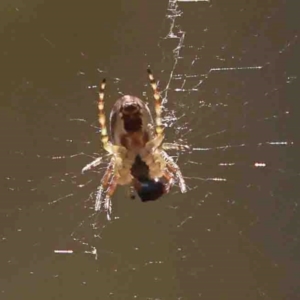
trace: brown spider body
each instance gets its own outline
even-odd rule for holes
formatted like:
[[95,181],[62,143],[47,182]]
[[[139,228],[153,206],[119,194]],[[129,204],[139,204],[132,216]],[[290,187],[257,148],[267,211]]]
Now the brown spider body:
[[147,143],[154,136],[150,124],[153,124],[149,109],[142,100],[134,96],[126,95],[116,101],[112,109],[110,116],[110,130],[112,142],[116,145],[122,146],[127,149],[127,158],[130,158],[132,165],[129,173],[126,177],[130,177],[130,175],[137,180],[142,177],[147,179],[149,176],[149,167],[140,158],[140,156]]
[[123,146],[128,150],[140,155],[140,151],[145,148],[146,143],[153,137],[153,132],[151,129],[150,125],[154,125],[153,124],[150,112],[148,108],[142,100],[134,96],[127,95],[117,100],[112,109],[110,116],[110,130],[112,141],[115,145]]
[[[106,124],[106,120],[104,110],[104,98],[105,80],[102,81],[100,88],[98,104],[99,114],[99,122],[101,129],[101,139],[104,149],[112,155],[110,162],[102,180],[96,196],[95,210],[100,210],[102,206],[109,217],[111,210],[111,198],[118,184],[119,185],[130,185],[134,187],[143,201],[155,200],[165,193],[169,192],[171,186],[177,181],[182,193],[186,193],[186,186],[180,170],[178,166],[174,161],[164,150],[171,149],[181,150],[189,147],[170,143],[163,143],[164,136],[163,132],[161,116],[162,107],[161,100],[154,78],[150,70],[148,71],[151,86],[154,92],[155,106],[155,123],[154,123],[149,109],[145,103],[140,99],[134,96],[126,95],[117,100],[112,109],[110,116],[110,128],[111,142],[109,139]],[[83,172],[97,166],[101,163],[101,158],[98,158],[83,168]]]
[[[119,146],[126,148],[126,154],[122,157],[123,165],[119,170],[118,184],[123,185],[129,184],[133,178],[139,181],[141,177],[145,180],[163,177],[161,171],[157,172],[158,169],[152,159],[149,160],[149,153],[145,151],[147,143],[152,140],[154,135],[153,128],[153,122],[149,108],[146,105],[142,100],[134,96],[126,95],[116,101],[112,109],[110,116],[110,131],[113,144]],[[159,171],[165,168],[163,167],[159,167]],[[130,169],[127,167],[131,165]]]

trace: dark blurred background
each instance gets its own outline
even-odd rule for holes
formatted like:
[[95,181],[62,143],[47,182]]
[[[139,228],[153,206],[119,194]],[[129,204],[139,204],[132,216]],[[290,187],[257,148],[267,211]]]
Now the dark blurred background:
[[[0,299],[236,299],[240,300],[269,299],[300,299],[299,155],[297,137],[298,125],[299,69],[299,41],[298,4],[282,0],[177,1],[123,0],[109,1],[8,1],[0,2],[1,49],[0,53],[1,77],[1,175],[0,230]],[[146,68],[150,65],[159,84],[165,105],[166,140],[172,142],[180,140],[191,145],[192,151],[183,153],[169,152],[177,159],[189,188],[188,194],[181,194],[176,186],[170,193],[152,204],[129,200],[123,188],[118,188],[113,198],[113,219],[109,223],[103,214],[93,213],[94,194],[106,166],[82,176],[81,169],[94,158],[105,154],[100,143],[97,119],[97,87],[103,77],[107,77],[106,106],[107,117],[115,100],[123,94],[133,94],[152,104],[153,99],[147,80]],[[74,254],[56,254],[56,249],[70,249]]]

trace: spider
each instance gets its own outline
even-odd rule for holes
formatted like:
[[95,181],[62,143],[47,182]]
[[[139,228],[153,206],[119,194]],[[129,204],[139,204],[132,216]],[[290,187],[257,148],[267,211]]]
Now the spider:
[[[182,150],[190,148],[188,146],[172,143],[163,143],[164,137],[161,115],[162,109],[161,97],[154,78],[150,69],[148,69],[148,76],[154,93],[155,105],[155,126],[148,106],[140,99],[134,96],[126,95],[117,100],[114,105],[110,114],[110,126],[111,142],[109,139],[106,124],[106,118],[104,112],[104,92],[106,84],[105,78],[101,83],[100,87],[98,103],[99,112],[98,116],[101,132],[101,140],[104,148],[109,154],[111,158],[96,195],[95,208],[96,211],[103,209],[107,214],[109,220],[112,208],[111,199],[117,185],[128,185],[137,192],[142,201],[156,200],[164,194],[169,192],[170,189],[177,181],[182,193],[186,193],[186,185],[179,167],[172,158],[164,151],[170,149]],[[101,156],[84,167],[82,173],[99,165],[103,161]]]

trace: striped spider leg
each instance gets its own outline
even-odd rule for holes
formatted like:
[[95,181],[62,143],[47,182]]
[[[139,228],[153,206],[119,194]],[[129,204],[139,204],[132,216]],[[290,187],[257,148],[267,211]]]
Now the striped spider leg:
[[178,181],[181,192],[184,193],[186,192],[186,185],[182,174],[179,167],[172,158],[162,149],[174,149],[179,150],[188,149],[189,147],[184,145],[169,143],[162,143],[164,138],[161,115],[162,109],[162,103],[160,94],[158,90],[156,82],[152,73],[150,69],[148,69],[148,74],[151,86],[153,90],[155,102],[155,137],[146,144],[146,153],[143,158],[148,165],[150,170],[150,178],[159,178],[164,177],[167,181],[167,190],[169,190],[173,184],[174,180]]
[[[155,130],[158,137],[159,136],[163,135],[163,131],[161,114],[162,110],[162,103],[160,93],[159,93],[157,85],[153,75],[150,69],[148,68],[147,70],[151,86],[153,90],[155,102],[155,109],[156,117],[155,122],[156,126]],[[188,150],[191,148],[187,145],[184,145],[176,143],[162,143],[162,149],[167,150],[177,150],[181,151]]]
[[[112,156],[108,166],[104,175],[101,181],[101,184],[97,191],[95,206],[95,210],[98,211],[103,207],[107,214],[107,218],[110,219],[111,209],[111,198],[117,186],[120,176],[119,172],[123,167],[123,160],[126,153],[126,149],[121,146],[114,145],[109,141],[106,124],[106,119],[104,111],[104,93],[106,82],[105,78],[101,83],[99,92],[98,107],[99,112],[98,115],[98,120],[100,125],[101,133],[101,141],[105,150]],[[99,157],[92,162],[87,165],[83,168],[82,172],[92,169],[99,165],[102,161],[102,157]]]

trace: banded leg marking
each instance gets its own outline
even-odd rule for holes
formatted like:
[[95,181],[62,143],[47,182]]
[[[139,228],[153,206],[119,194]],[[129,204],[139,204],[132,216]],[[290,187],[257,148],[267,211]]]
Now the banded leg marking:
[[155,111],[156,115],[155,122],[156,126],[155,130],[157,135],[159,136],[163,134],[162,119],[161,120],[162,104],[161,97],[157,87],[157,85],[153,75],[150,69],[148,68],[147,70],[150,83],[154,93],[155,105]]
[[100,125],[101,133],[101,140],[103,144],[104,149],[110,153],[113,151],[111,143],[109,141],[107,129],[106,124],[106,119],[104,109],[104,94],[106,83],[106,79],[103,79],[100,85],[99,95],[98,102],[98,109],[99,111],[98,116],[98,120]]

